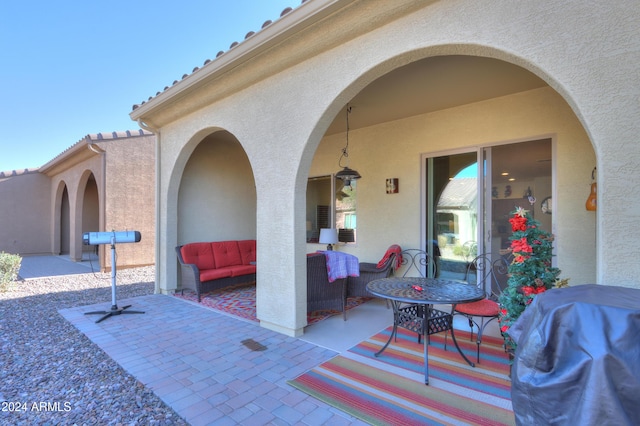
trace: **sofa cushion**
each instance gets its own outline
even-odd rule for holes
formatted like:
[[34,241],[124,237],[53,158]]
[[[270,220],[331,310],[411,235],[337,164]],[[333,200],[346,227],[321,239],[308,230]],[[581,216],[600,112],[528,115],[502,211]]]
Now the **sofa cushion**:
[[223,268],[229,266],[242,265],[242,259],[237,241],[223,241],[221,242],[212,242],[211,245],[216,268]]
[[231,277],[231,270],[227,268],[220,269],[213,269],[201,270],[200,275],[200,281],[203,282],[224,278]]
[[249,265],[256,262],[256,240],[239,240],[238,245],[243,265]]
[[213,269],[216,267],[212,250],[211,243],[196,242],[187,244],[181,247],[180,251],[183,259],[186,264],[195,264],[200,270]]
[[240,265],[236,266],[231,266],[227,268],[224,268],[231,270],[231,276],[234,277],[244,275],[255,274],[256,272],[256,266],[254,265]]

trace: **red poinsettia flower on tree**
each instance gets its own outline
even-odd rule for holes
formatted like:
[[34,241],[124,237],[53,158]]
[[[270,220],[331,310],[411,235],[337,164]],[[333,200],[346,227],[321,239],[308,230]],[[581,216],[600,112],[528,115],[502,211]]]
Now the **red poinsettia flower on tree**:
[[526,231],[526,228],[527,218],[518,214],[517,214],[512,217],[509,220],[512,226],[512,232],[522,231]]
[[526,237],[521,237],[523,238],[517,239],[512,241],[511,246],[512,251],[514,254],[516,262],[522,262],[530,257],[530,256],[521,253],[532,253],[533,251],[532,247],[529,244]]

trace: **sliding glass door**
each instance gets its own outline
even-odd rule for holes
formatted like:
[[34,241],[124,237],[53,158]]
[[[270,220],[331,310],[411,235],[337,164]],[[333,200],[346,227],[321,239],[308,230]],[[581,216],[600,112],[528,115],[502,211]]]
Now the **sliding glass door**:
[[438,262],[437,275],[444,278],[463,279],[469,262],[478,254],[489,253],[494,257],[503,255],[510,244],[511,229],[508,222],[509,214],[517,207],[522,207],[530,211],[546,230],[551,231],[551,216],[553,209],[552,194],[551,139],[533,141],[479,148],[473,151],[449,153],[445,155],[423,156],[424,218],[423,236],[424,248]]
[[426,158],[425,164],[426,214],[426,223],[425,248],[437,263],[437,275],[441,277],[454,278],[462,278],[466,270],[466,263],[476,255],[478,248],[478,221],[480,208],[478,193],[478,154],[476,151]]
[[539,222],[542,229],[552,233],[552,214],[553,210],[552,185],[552,143],[550,139],[545,139],[513,144],[495,146],[485,149],[485,156],[490,173],[487,174],[487,190],[485,196],[487,203],[491,227],[486,240],[492,253],[497,253],[506,249],[510,246],[511,227],[508,221],[511,212],[520,207],[530,211],[531,216]]

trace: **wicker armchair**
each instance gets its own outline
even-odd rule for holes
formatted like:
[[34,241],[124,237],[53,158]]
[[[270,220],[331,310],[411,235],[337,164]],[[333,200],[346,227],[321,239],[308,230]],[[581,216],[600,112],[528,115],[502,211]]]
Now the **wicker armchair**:
[[396,261],[396,254],[391,254],[386,260],[380,268],[377,263],[360,262],[359,265],[360,277],[349,277],[347,287],[347,297],[374,297],[366,288],[368,283],[377,279],[387,278],[392,275]]
[[346,320],[346,296],[347,278],[337,280],[331,283],[328,279],[326,258],[324,254],[319,253],[307,255],[307,311],[312,312],[318,310],[337,310],[343,312],[343,319]]

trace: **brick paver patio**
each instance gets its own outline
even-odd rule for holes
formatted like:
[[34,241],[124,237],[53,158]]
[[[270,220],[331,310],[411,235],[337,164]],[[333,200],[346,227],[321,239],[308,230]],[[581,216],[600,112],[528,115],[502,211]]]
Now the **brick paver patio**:
[[[260,425],[266,424],[283,425],[297,424],[314,425],[330,424],[335,425],[365,424],[290,386],[286,382],[336,355],[334,351],[268,330],[254,323],[219,313],[189,302],[165,295],[151,295],[118,302],[118,306],[132,305],[130,309],[146,313],[114,316],[96,324],[97,315],[84,315],[88,311],[110,309],[110,303],[60,310],[61,314],[133,376],[154,391],[159,397],[192,425],[220,425],[229,424]],[[255,350],[243,343],[247,338],[266,347],[266,350]]]

